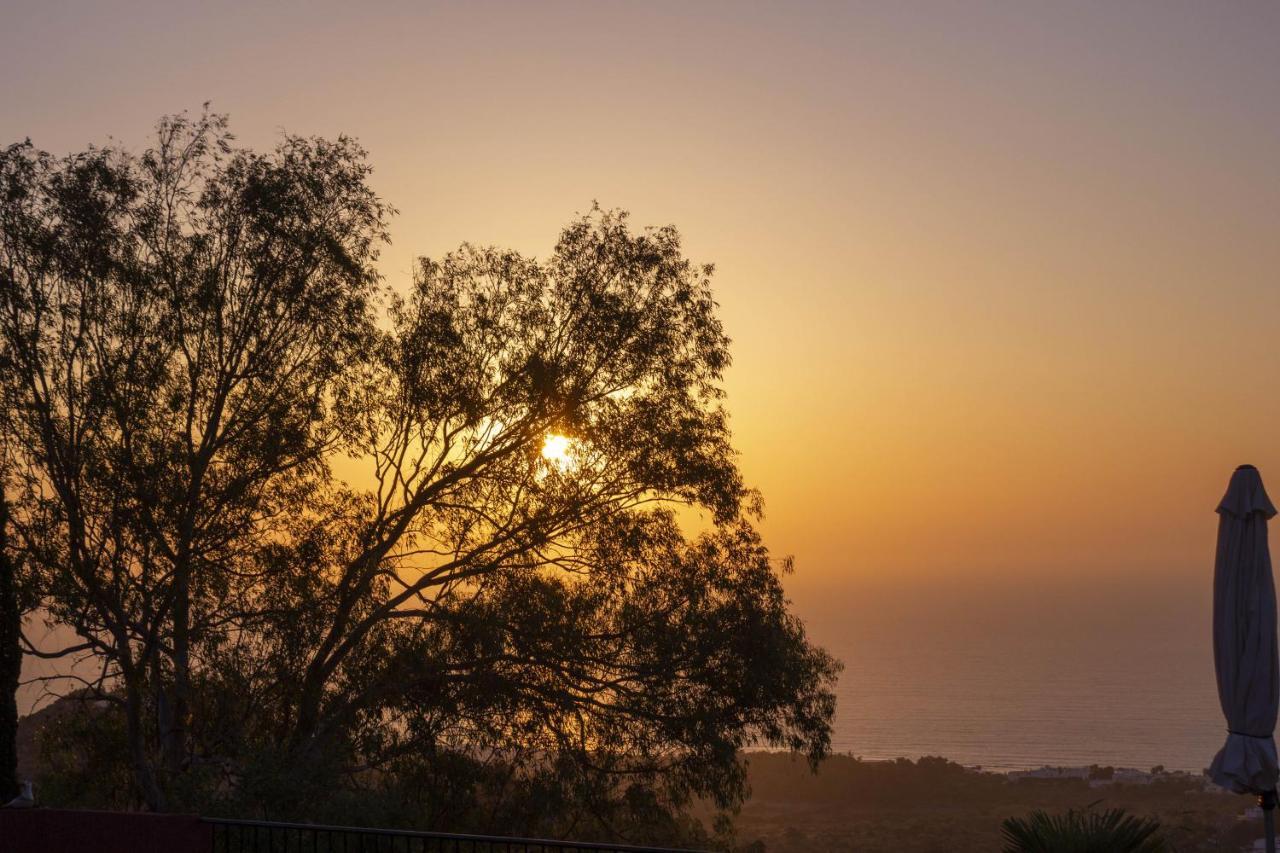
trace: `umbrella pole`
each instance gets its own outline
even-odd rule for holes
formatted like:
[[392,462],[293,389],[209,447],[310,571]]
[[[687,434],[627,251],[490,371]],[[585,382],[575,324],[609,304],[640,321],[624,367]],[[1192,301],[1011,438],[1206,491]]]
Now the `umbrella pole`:
[[1266,846],[1266,853],[1276,853],[1275,812],[1277,801],[1277,791],[1273,789],[1259,796],[1259,804],[1263,810],[1264,820],[1264,831]]

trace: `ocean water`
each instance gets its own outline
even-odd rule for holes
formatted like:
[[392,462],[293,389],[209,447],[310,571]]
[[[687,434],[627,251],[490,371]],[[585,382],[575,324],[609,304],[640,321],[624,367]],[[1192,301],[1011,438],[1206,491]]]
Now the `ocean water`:
[[851,604],[837,616],[838,603],[811,607],[810,631],[815,639],[843,661],[833,739],[833,749],[872,759],[940,755],[967,765],[1002,770],[1094,764],[1199,771],[1207,766],[1225,738],[1225,725],[1218,706],[1213,670],[1208,603],[1200,587],[1178,589],[1096,589],[1047,595],[1026,589],[1000,601],[953,591],[929,601],[892,598]]

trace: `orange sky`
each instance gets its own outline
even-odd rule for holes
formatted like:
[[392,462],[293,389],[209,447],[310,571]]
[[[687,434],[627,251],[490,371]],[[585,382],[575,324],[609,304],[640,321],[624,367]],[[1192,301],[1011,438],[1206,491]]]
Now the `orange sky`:
[[593,202],[630,209],[638,223],[678,224],[695,259],[717,263],[718,293],[737,358],[727,384],[744,469],[768,500],[767,534],[775,549],[798,557],[792,588],[801,605],[831,591],[933,581],[964,587],[1017,577],[1033,583],[1074,576],[1203,581],[1211,564],[1215,504],[1234,464],[1253,461],[1280,491],[1280,402],[1274,372],[1280,325],[1280,6],[1269,3],[507,3],[74,4],[6,1],[0,35],[0,136],[63,152],[111,136],[138,146],[157,117],[211,100],[247,144],[268,145],[278,131],[356,135],[371,152],[377,189],[400,210],[383,268],[391,281],[405,281],[414,254],[438,254],[467,239],[545,255],[562,224]]

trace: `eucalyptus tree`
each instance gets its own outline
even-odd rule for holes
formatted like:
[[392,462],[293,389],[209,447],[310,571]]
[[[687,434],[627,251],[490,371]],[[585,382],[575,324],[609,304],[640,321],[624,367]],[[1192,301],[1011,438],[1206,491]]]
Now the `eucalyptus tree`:
[[29,650],[44,655],[90,655],[101,668],[85,685],[123,708],[138,786],[148,806],[163,809],[165,781],[188,763],[192,673],[199,643],[233,617],[240,588],[234,569],[312,479],[321,478],[342,430],[334,403],[351,361],[361,358],[373,333],[373,300],[379,284],[372,268],[388,210],[367,187],[368,166],[353,141],[288,138],[267,155],[234,148],[220,116],[162,120],[154,147],[137,156],[118,148],[96,148],[58,160],[23,142],[0,154],[0,337],[10,368],[4,382],[13,527],[51,620],[74,629],[80,641],[64,649]]
[[435,260],[422,259],[407,287],[383,292],[372,268],[390,210],[368,189],[368,167],[354,142],[288,138],[265,156],[234,147],[220,118],[163,121],[156,147],[138,157],[107,148],[56,161],[24,144],[7,149],[0,174],[1,343],[17,365],[3,391],[17,416],[10,443],[14,529],[50,619],[73,626],[81,639],[70,650],[103,663],[91,687],[121,708],[137,789],[157,809],[199,781],[206,798],[266,802],[298,815],[321,807],[327,792],[394,785],[407,800],[487,810],[488,821],[571,832],[582,818],[605,830],[612,813],[675,813],[697,796],[730,807],[744,795],[741,748],[763,742],[821,756],[828,750],[836,662],[809,642],[783,595],[780,577],[790,563],[772,557],[755,529],[761,502],[738,472],[721,385],[731,355],[711,291],[711,268],[688,261],[675,228],[632,229],[625,214],[594,210],[570,222],[545,260],[469,245]]
[[389,330],[375,353],[361,429],[346,452],[375,488],[319,492],[272,555],[270,591],[290,591],[259,611],[270,616],[251,643],[240,643],[233,659],[258,658],[258,682],[218,693],[246,697],[246,706],[226,719],[247,720],[254,706],[281,710],[270,740],[290,743],[293,757],[347,750],[360,766],[402,766],[416,756],[457,749],[475,755],[573,758],[569,773],[586,791],[613,791],[617,777],[678,806],[697,794],[730,806],[743,793],[740,748],[762,742],[822,755],[828,744],[835,663],[808,643],[782,592],[778,574],[788,566],[771,558],[751,522],[760,504],[736,468],[720,382],[730,354],[710,290],[711,269],[688,262],[673,227],[632,232],[625,215],[596,211],[569,224],[546,261],[469,245],[437,261],[422,260],[411,290],[391,305]]

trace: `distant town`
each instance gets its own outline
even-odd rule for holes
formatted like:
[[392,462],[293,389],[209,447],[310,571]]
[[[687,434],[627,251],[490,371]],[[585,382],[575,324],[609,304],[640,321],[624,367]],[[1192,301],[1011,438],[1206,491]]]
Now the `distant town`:
[[1160,780],[1195,780],[1201,782],[1207,792],[1227,792],[1215,785],[1203,774],[1184,771],[1169,771],[1159,765],[1146,771],[1134,768],[1089,765],[1068,767],[1058,766],[1046,766],[1031,770],[1010,771],[1004,774],[1013,782],[1028,780],[1054,780],[1077,779],[1087,781],[1090,788],[1101,788],[1117,784],[1148,785]]

